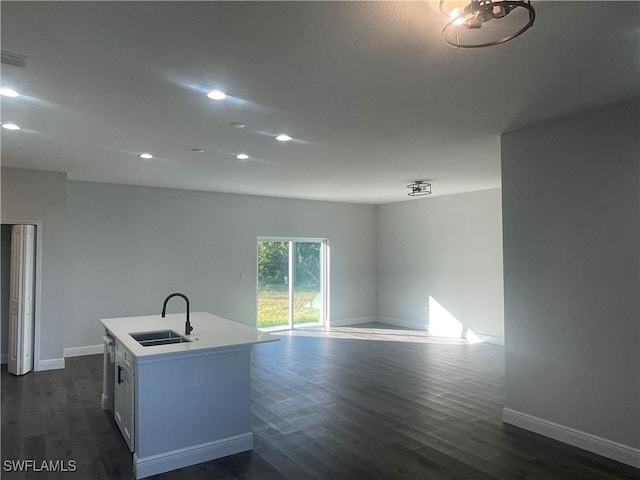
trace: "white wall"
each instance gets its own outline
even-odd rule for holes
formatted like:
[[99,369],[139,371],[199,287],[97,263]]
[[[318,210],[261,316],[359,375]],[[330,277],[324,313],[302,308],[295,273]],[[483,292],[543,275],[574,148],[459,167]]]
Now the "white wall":
[[63,332],[65,281],[66,195],[66,174],[10,168],[1,168],[1,213],[2,221],[13,221],[17,222],[42,221],[42,231],[36,234],[42,236],[42,281],[41,316],[41,336],[44,340],[40,347],[40,369],[63,367]]
[[[502,337],[500,273],[500,204],[496,201],[498,190],[379,206],[344,204],[66,181],[66,174],[2,168],[2,219],[44,221],[42,359],[61,359],[64,327],[64,348],[80,348],[100,344],[101,331],[96,320],[104,317],[157,313],[166,294],[182,290],[190,296],[194,310],[207,310],[252,326],[255,321],[255,244],[257,236],[328,237],[331,249],[331,312],[334,323],[376,319],[378,308],[381,316],[413,322],[424,314],[424,285],[432,296],[475,332]],[[407,223],[428,230],[427,236],[403,238]],[[428,262],[407,276],[404,267],[415,268],[415,257]],[[170,305],[170,311],[180,311],[178,302]],[[377,277],[383,286],[376,291]],[[376,242],[385,242],[377,252]]]
[[[250,326],[256,326],[256,242],[258,236],[281,236],[329,238],[331,254],[331,320],[344,321],[366,317],[374,320],[376,312],[375,238],[376,210],[374,206],[307,201],[69,181],[68,185],[67,276],[67,296],[65,328],[65,348],[100,344],[102,332],[97,320],[101,318],[160,313],[165,295],[177,291],[185,293],[190,299],[193,311],[207,311]],[[184,311],[184,303],[176,301],[169,304],[170,313]]]
[[503,338],[502,239],[500,189],[465,194],[417,199],[378,207],[377,273],[378,277],[378,315],[383,320],[401,325],[414,326],[425,328],[429,322],[429,296],[434,299],[461,323],[475,333]]
[[506,349],[506,407],[515,411],[635,448],[640,447],[640,176],[639,118],[640,105],[636,102],[599,110],[502,135],[502,156]]

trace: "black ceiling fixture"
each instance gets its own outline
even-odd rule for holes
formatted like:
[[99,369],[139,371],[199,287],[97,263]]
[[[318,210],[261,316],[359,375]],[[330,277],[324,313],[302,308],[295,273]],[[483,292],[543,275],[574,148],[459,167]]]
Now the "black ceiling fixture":
[[[442,31],[443,40],[449,45],[456,48],[476,48],[492,46],[504,43],[515,38],[523,33],[533,25],[536,15],[535,11],[530,1],[520,0],[471,0],[469,4],[462,8],[456,8],[447,13],[445,3],[451,3],[444,0],[440,0],[439,10],[451,20],[445,26]],[[528,11],[528,20],[524,15],[507,35],[496,39],[488,40],[477,35],[472,35],[472,31],[477,32],[481,29],[482,25],[490,21],[503,19],[515,10],[521,8]],[[468,29],[469,34],[464,34],[465,38],[461,40],[460,27],[465,27],[465,33]]]
[[431,194],[431,184],[426,182],[422,180],[417,180],[406,187],[410,189],[408,196],[422,196]]

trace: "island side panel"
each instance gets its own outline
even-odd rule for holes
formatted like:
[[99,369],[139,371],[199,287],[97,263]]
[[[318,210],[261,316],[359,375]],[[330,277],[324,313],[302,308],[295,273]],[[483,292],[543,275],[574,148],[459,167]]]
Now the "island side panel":
[[209,354],[195,357],[183,358],[177,355],[158,361],[139,363],[137,367],[136,456],[139,460],[173,452],[182,451],[243,435],[251,435],[250,404],[250,358],[251,346],[239,348],[216,350]]

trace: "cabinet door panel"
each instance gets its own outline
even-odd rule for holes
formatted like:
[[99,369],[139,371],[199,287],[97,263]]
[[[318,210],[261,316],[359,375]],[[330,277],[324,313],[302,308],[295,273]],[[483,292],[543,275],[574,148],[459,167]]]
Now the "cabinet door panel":
[[116,362],[115,383],[114,406],[114,418],[130,450],[133,451],[134,444],[133,427],[134,423],[133,412],[134,401],[133,396],[134,392],[133,383],[133,375],[130,369],[126,367],[126,363]]

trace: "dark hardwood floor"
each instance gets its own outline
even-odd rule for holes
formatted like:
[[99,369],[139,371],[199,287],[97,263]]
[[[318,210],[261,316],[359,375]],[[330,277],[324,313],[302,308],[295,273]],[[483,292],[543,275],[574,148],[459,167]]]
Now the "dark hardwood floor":
[[[255,346],[252,357],[252,407],[255,450],[152,477],[167,480],[228,479],[289,480],[324,479],[467,479],[538,479],[587,480],[640,479],[640,471],[609,460],[502,423],[504,362],[503,347],[484,344],[440,343],[425,336],[379,329],[337,329],[337,338],[307,331],[281,337],[280,342]],[[1,378],[2,474],[3,479],[133,479],[132,458],[110,414],[100,409],[102,356],[95,355],[67,359],[64,371],[33,372],[23,377],[10,376],[3,365]],[[76,472],[7,472],[6,460],[76,461]]]

